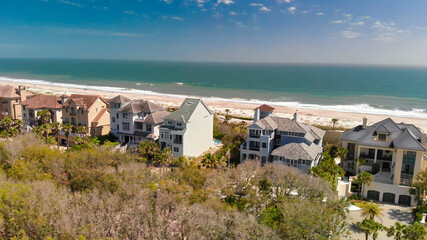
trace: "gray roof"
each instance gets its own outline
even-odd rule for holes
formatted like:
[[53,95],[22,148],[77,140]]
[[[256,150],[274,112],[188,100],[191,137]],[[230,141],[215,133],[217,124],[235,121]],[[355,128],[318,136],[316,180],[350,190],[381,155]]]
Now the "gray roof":
[[321,139],[325,135],[325,131],[313,126],[295,121],[288,118],[279,117],[274,115],[270,115],[270,116],[263,118],[252,124],[249,128],[256,126],[263,129],[270,130],[274,130],[292,132],[302,133],[306,134],[306,138],[310,141],[312,141],[315,139]]
[[123,107],[117,110],[117,112],[134,113],[138,113],[142,112],[146,113],[150,113],[158,111],[163,111],[164,109],[158,105],[148,101],[142,100],[139,101],[130,103]]
[[[158,111],[156,112],[150,113],[150,114],[146,116],[142,122],[147,123],[155,124],[159,124],[164,122],[164,117],[168,115],[170,113],[166,111]],[[138,119],[134,120],[137,121],[138,121]]]
[[132,99],[126,97],[122,95],[119,95],[113,98],[108,101],[110,103],[121,103],[132,102]]
[[183,101],[183,102],[178,110],[172,113],[165,117],[165,119],[177,121],[181,121],[185,123],[187,123],[198,105],[198,104],[202,104],[207,110],[208,112],[212,114],[212,113],[206,106],[201,99],[187,98]]
[[[345,132],[341,135],[341,140],[347,141],[354,142],[360,145],[389,148],[407,149],[411,150],[426,151],[426,149],[421,142],[421,132],[418,128],[411,124],[406,124],[402,123],[398,124],[394,122],[391,118],[388,118],[383,120],[365,128],[365,129],[360,125]],[[379,133],[388,133],[389,141],[380,141],[374,140]]]
[[322,153],[322,147],[315,144],[311,144],[310,146],[304,143],[289,143],[287,144],[277,148],[272,151],[271,155],[275,156],[279,156],[283,157],[287,159],[297,160],[301,159],[302,160],[312,160],[312,161],[316,160],[317,156]]

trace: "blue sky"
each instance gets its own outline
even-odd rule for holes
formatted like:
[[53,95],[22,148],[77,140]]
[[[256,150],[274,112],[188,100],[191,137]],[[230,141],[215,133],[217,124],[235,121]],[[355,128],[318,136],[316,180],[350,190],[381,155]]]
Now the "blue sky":
[[69,0],[0,0],[0,58],[85,58],[196,61],[249,62],[315,63],[427,65],[427,2],[422,0],[279,0]]

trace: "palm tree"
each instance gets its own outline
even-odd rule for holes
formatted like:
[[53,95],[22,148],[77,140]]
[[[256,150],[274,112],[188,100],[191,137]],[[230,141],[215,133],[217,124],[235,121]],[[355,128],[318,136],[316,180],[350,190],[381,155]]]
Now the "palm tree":
[[58,149],[59,147],[59,134],[62,128],[62,124],[60,123],[53,123],[51,124],[52,128],[52,132],[55,136],[56,135]]
[[140,144],[137,148],[137,153],[142,157],[146,159],[147,163],[147,164],[152,161],[155,155],[159,153],[159,147],[155,142],[149,141],[144,141],[140,143]]
[[381,221],[381,217],[383,214],[383,210],[380,205],[380,204],[369,201],[371,202],[364,203],[361,207],[363,211],[362,210],[361,216],[365,218],[366,219],[374,220],[375,217],[379,218]]
[[332,131],[336,130],[335,129],[335,126],[338,121],[338,119],[334,118],[330,121],[332,121],[333,127]]
[[397,240],[403,240],[403,231],[405,230],[406,226],[397,222],[396,221],[395,226],[390,227],[387,231],[387,236],[390,237],[394,236],[394,239]]
[[0,127],[4,128],[6,131],[8,137],[9,135],[10,130],[13,126],[14,122],[12,118],[11,117],[7,117],[3,119],[0,122]]
[[403,231],[404,237],[403,239],[420,240],[424,240],[427,233],[424,226],[419,223],[420,222],[416,222],[412,225],[408,225]]
[[167,166],[171,163],[173,154],[170,148],[165,148],[159,153],[155,155],[154,159],[154,163],[155,163],[162,167],[166,167]]
[[357,182],[359,186],[359,194],[363,196],[364,188],[367,183],[368,187],[373,180],[372,174],[368,172],[363,172],[359,174],[356,179],[355,182]]
[[37,115],[40,119],[41,126],[42,125],[50,122],[52,113],[48,110],[45,110],[37,112]]
[[373,234],[372,235],[372,239],[376,240],[378,236],[378,232],[385,229],[385,227],[381,224],[371,219],[365,219],[361,222],[357,222],[356,224],[359,229],[360,230],[365,233],[365,239],[368,240],[369,235]]
[[66,138],[66,146],[68,150],[69,147],[69,137],[71,132],[73,128],[73,126],[69,123],[67,123],[63,125],[62,128],[65,134]]
[[52,132],[52,125],[48,123],[44,124],[40,127],[40,129],[44,136],[47,144],[49,143],[48,136],[49,138],[49,136]]

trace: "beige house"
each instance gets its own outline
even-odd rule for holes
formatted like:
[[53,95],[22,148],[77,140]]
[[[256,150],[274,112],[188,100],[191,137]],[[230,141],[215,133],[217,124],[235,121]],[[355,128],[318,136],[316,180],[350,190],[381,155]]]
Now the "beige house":
[[[64,124],[69,123],[77,127],[82,126],[86,128],[86,133],[93,137],[108,134],[110,131],[110,114],[108,109],[108,105],[107,101],[98,95],[87,95],[73,94],[69,97],[65,95],[61,96],[63,102],[64,102],[62,110],[62,118]],[[65,136],[61,136],[61,141],[65,140]]]
[[31,94],[25,90],[25,87],[19,86],[18,88],[11,86],[2,86],[0,89],[0,119],[2,119],[7,117],[11,117],[13,119],[22,119],[22,111],[21,102],[25,101]]
[[178,110],[164,117],[164,124],[159,128],[160,136],[159,141],[160,149],[169,148],[172,150],[173,156],[175,158],[182,156],[196,157],[214,146],[213,135],[213,113],[206,106],[201,99],[186,98]]
[[[341,138],[342,147],[349,149],[347,161],[343,162],[344,170],[356,175],[363,171],[368,171],[373,173],[374,180],[369,186],[365,186],[363,194],[367,199],[396,204],[407,205],[415,205],[415,198],[409,194],[410,185],[418,173],[427,168],[427,162],[426,135],[420,131],[417,127],[411,124],[399,123],[394,122],[391,117],[367,127],[367,119],[363,118],[363,124],[344,132]],[[366,162],[359,165],[357,159],[362,159]]]
[[55,123],[62,122],[62,101],[59,97],[41,94],[33,96],[26,100],[21,103],[22,107],[22,117],[24,124],[28,126],[32,126],[37,124],[39,118],[37,115],[38,112],[46,110],[49,110],[51,114],[51,122]]

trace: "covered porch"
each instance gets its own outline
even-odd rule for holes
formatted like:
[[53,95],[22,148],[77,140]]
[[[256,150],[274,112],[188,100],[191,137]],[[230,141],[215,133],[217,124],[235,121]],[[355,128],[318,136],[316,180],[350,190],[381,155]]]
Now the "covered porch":
[[361,171],[367,171],[372,172],[373,170],[373,166],[376,164],[380,165],[379,166],[379,171],[384,173],[388,173],[392,172],[393,166],[392,164],[394,155],[393,151],[389,149],[385,149],[368,147],[360,146],[358,149],[358,153],[357,155],[359,159],[364,159],[365,161],[366,162],[361,165]]

